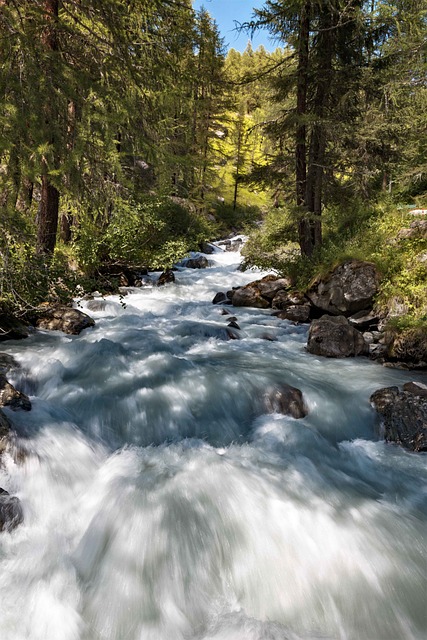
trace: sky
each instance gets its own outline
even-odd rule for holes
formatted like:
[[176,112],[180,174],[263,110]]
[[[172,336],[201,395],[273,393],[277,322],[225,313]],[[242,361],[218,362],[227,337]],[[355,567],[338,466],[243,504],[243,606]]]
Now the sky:
[[[204,6],[205,8],[215,20],[224,39],[226,47],[242,51],[246,48],[248,41],[251,39],[249,34],[245,33],[239,34],[235,31],[236,26],[235,21],[242,23],[250,20],[252,16],[253,8],[261,8],[264,4],[263,0],[193,0],[193,6],[196,10]],[[253,48],[257,48],[261,44],[268,50],[274,50],[277,46],[268,36],[266,30],[262,30],[253,36],[252,41]]]

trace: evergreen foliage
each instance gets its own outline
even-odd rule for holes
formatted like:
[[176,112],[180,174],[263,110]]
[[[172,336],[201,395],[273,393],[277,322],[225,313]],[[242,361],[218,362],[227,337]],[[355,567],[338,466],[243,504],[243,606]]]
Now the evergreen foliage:
[[[424,317],[425,269],[423,238],[392,244],[405,209],[397,209],[397,203],[426,206],[427,176],[427,14],[422,0],[383,0],[379,2],[328,0],[267,0],[246,28],[267,28],[281,46],[269,54],[264,48],[225,52],[218,28],[205,8],[195,13],[190,0],[109,0],[3,0],[0,4],[0,56],[3,62],[0,75],[0,297],[16,309],[51,298],[72,296],[86,277],[92,278],[106,263],[165,268],[203,240],[244,228],[253,234],[247,248],[247,263],[291,273],[305,287],[312,276],[346,255],[376,260],[384,275],[381,303],[395,299],[414,318]],[[253,225],[264,217],[263,227]]]

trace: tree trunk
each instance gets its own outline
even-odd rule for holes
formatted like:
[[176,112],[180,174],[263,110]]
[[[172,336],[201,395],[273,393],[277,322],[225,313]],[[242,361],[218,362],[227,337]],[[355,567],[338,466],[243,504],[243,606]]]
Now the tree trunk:
[[308,224],[305,229],[304,246],[303,253],[309,257],[313,256],[314,251],[320,248],[322,241],[321,215],[322,211],[323,183],[327,136],[325,120],[328,113],[328,108],[330,100],[330,90],[332,79],[332,64],[335,45],[337,25],[336,21],[338,14],[334,2],[323,8],[319,21],[319,29],[316,48],[316,57],[318,62],[315,69],[317,75],[313,106],[313,112],[314,122],[311,134],[309,158],[306,185],[305,203],[308,211]]
[[[56,187],[50,181],[48,164],[44,159],[42,176],[41,197],[38,215],[37,250],[39,253],[52,254],[54,250],[56,242],[56,234],[58,225],[59,205],[60,194]],[[46,18],[46,25],[42,35],[42,41],[46,49],[51,52],[56,52],[58,49],[57,34],[57,23],[59,12],[59,0],[44,0],[43,5]],[[46,95],[46,103],[44,109],[46,126],[47,130],[53,126],[54,116],[52,103],[49,95]],[[55,141],[53,132],[51,130],[49,142],[54,148]]]
[[68,213],[62,213],[60,221],[60,238],[64,244],[69,244],[72,239],[72,224],[73,220],[71,215]]
[[34,183],[27,178],[22,178],[21,185],[19,195],[17,203],[17,209],[22,212],[30,211],[33,199]]
[[242,144],[244,121],[244,116],[239,114],[238,125],[237,154],[236,163],[236,170],[234,190],[233,203],[233,210],[236,210],[237,205],[238,191],[238,186],[240,175],[240,168],[242,156]]
[[38,215],[37,249],[39,253],[52,254],[55,248],[58,223],[59,199],[59,191],[50,183],[48,175],[42,175],[41,197]]
[[[305,120],[307,113],[307,100],[309,53],[310,11],[310,2],[306,2],[302,9],[299,28],[298,66],[297,73],[297,122],[295,156],[296,186],[296,202],[297,206],[305,206],[306,184],[307,175],[306,144],[307,129]],[[298,221],[298,234],[301,253],[304,255],[311,255],[312,249],[310,226],[309,218],[303,217]]]
[[307,112],[307,93],[309,54],[310,3],[306,3],[303,8],[300,19],[298,57],[297,82],[297,113],[296,148],[295,156],[296,158],[296,203],[299,206],[304,204],[306,181],[306,124],[305,119]]

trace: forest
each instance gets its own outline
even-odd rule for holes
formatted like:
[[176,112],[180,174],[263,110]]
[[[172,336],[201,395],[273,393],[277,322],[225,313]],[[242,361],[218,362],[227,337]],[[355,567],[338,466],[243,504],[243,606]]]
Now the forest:
[[[77,294],[95,289],[108,293],[117,289],[117,276],[123,268],[165,269],[205,241],[242,231],[250,237],[245,250],[245,268],[256,266],[292,276],[300,289],[347,257],[374,261],[383,276],[378,304],[398,310],[398,325],[426,325],[426,232],[423,215],[415,220],[410,210],[427,208],[427,13],[425,0],[349,0],[267,1],[242,28],[249,36],[257,30],[266,28],[278,46],[271,52],[248,45],[244,52],[226,51],[216,23],[205,9],[194,11],[190,0],[1,0],[0,5],[1,104],[0,109],[0,305],[21,316],[43,301],[67,301]],[[417,227],[400,242],[396,241],[402,227]]]

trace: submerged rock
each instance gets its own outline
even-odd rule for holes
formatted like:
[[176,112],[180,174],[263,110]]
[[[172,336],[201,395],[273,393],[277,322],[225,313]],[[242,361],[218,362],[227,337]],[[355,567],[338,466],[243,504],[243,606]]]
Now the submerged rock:
[[93,300],[89,300],[86,305],[86,308],[91,311],[96,312],[103,311],[105,310],[107,305],[107,301],[103,299],[95,299]]
[[237,320],[231,320],[229,321],[227,326],[233,328],[240,330],[240,327],[236,321]]
[[95,325],[94,319],[77,309],[59,304],[43,305],[38,308],[34,317],[34,323],[37,328],[51,330],[58,330],[71,335],[78,335],[82,330]]
[[357,356],[367,352],[367,347],[362,334],[350,325],[347,319],[343,316],[331,316],[325,315],[320,318],[312,322],[309,331],[307,347],[307,352],[317,355],[327,357],[344,357]]
[[264,405],[267,412],[272,413],[281,413],[285,415],[289,415],[297,419],[303,418],[308,414],[308,410],[304,400],[303,395],[300,389],[284,384],[267,392],[264,397]]
[[23,393],[17,390],[11,385],[3,374],[0,374],[0,407],[8,406],[13,410],[17,410],[21,409],[27,411],[31,410],[31,403],[28,397]]
[[217,292],[212,300],[212,304],[216,304],[229,303],[231,302],[227,296],[225,292]]
[[23,522],[23,512],[20,500],[16,496],[11,496],[8,492],[1,488],[0,489],[0,531],[11,531]]
[[371,395],[370,402],[379,414],[384,437],[387,442],[393,442],[415,452],[427,451],[427,386],[416,382],[404,384],[403,392],[396,386],[379,389]]

